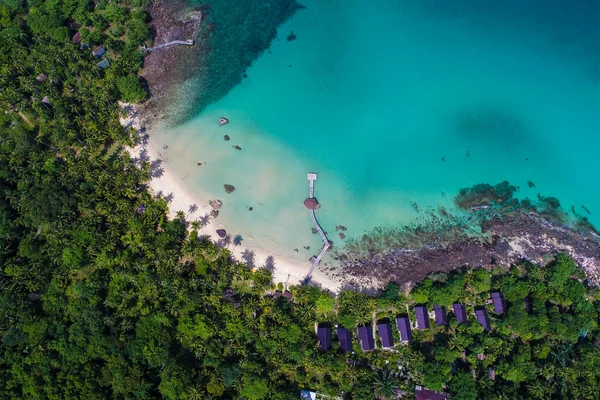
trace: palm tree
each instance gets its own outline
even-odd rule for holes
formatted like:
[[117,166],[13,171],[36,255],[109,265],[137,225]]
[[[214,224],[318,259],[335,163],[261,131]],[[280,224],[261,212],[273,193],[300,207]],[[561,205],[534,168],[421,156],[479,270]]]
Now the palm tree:
[[377,375],[374,379],[373,383],[375,396],[379,399],[393,399],[397,397],[396,393],[398,386],[397,374],[386,367],[386,370],[379,370]]

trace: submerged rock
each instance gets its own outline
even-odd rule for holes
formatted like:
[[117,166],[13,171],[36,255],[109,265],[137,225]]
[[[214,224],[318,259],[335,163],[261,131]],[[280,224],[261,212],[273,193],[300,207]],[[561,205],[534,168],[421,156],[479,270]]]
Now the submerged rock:
[[243,149],[239,146],[237,145],[233,147],[235,148],[235,149],[239,151]]
[[233,192],[234,190],[235,192],[235,187],[232,185],[228,184],[224,184],[224,188],[226,192],[227,193],[229,194]]
[[217,199],[218,200],[210,200],[209,203],[214,210],[221,208],[222,204],[222,202],[221,201]]
[[286,41],[293,41],[297,39],[297,37],[293,31],[291,31],[289,35],[288,35],[286,39],[288,40]]
[[230,136],[228,135],[224,135],[224,139],[225,141],[229,141],[230,140]]
[[342,239],[342,240],[346,238],[344,237],[346,237],[344,233],[340,232],[339,235],[340,239]]
[[318,232],[318,230],[317,229],[313,227],[312,229],[311,227],[311,230],[313,234],[317,234]]

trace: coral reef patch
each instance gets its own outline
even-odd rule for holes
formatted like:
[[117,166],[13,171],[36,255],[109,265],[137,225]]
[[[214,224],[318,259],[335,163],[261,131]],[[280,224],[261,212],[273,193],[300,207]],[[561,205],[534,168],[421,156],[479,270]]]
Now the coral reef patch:
[[334,250],[337,263],[326,268],[325,272],[332,277],[350,282],[368,282],[373,286],[383,286],[392,280],[400,284],[410,284],[424,278],[431,272],[453,270],[464,266],[489,267],[496,265],[509,266],[523,259],[539,263],[544,263],[558,253],[564,252],[572,256],[586,273],[589,284],[600,285],[600,233],[588,222],[587,218],[577,213],[573,206],[570,215],[563,210],[557,198],[540,196],[535,200],[513,198],[517,188],[505,181],[496,185],[482,184],[460,190],[455,199],[457,209],[451,212],[443,208],[423,212],[417,221],[409,226],[398,226],[378,227],[358,238],[349,239],[343,248]]

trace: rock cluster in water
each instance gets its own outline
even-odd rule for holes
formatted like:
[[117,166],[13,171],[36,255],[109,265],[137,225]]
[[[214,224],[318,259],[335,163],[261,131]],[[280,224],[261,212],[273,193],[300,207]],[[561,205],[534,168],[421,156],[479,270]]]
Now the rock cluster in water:
[[326,272],[333,278],[344,278],[381,286],[392,280],[402,284],[419,281],[433,271],[449,271],[465,266],[476,266],[490,267],[494,265],[508,266],[524,258],[534,262],[545,262],[559,252],[567,252],[584,269],[591,284],[600,285],[600,234],[586,218],[576,213],[573,206],[570,214],[564,211],[556,198],[538,195],[537,200],[519,200],[512,197],[517,189],[506,181],[494,186],[483,184],[461,190],[454,200],[460,209],[454,214],[443,208],[422,214],[419,222],[410,226],[377,228],[359,238],[349,240],[344,248],[336,251],[334,256],[338,263],[337,267],[330,267]]

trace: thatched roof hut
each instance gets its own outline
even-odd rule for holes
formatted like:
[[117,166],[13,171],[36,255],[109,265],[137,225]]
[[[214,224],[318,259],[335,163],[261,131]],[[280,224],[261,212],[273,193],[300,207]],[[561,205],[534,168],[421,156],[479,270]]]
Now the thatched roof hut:
[[309,209],[314,210],[318,208],[320,206],[315,198],[307,198],[304,202],[305,207]]

